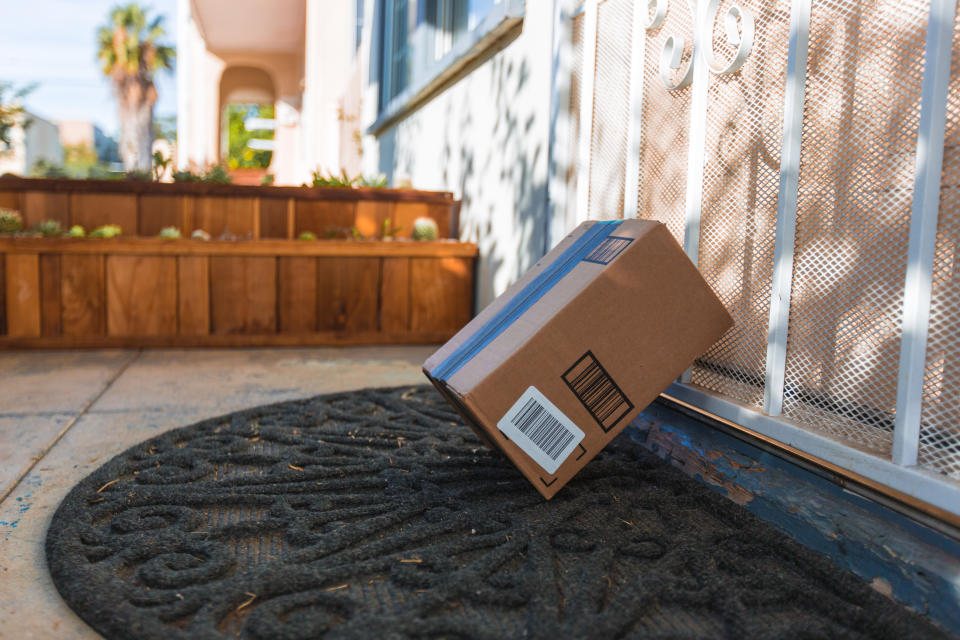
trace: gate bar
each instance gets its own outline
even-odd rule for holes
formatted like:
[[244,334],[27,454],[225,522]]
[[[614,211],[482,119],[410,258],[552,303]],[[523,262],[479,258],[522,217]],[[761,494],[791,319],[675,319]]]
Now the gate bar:
[[921,421],[933,268],[937,233],[947,100],[950,75],[952,41],[956,0],[931,0],[929,20],[926,39],[916,157],[916,164],[908,249],[908,260],[905,280],[901,343],[892,459],[895,464],[908,466],[917,464]]
[[625,170],[625,191],[624,208],[622,214],[624,218],[638,218],[638,205],[640,188],[639,179],[640,156],[642,132],[644,79],[645,52],[648,6],[647,1],[636,1],[633,5],[632,25],[631,32],[632,39],[631,52],[631,61],[629,73],[629,96],[630,116],[628,122],[628,129]]
[[808,53],[811,0],[793,0],[792,5],[784,106],[781,161],[771,293],[763,409],[769,416],[782,413],[793,266],[793,261],[802,141],[803,116],[805,101],[805,83]]
[[582,66],[582,81],[580,89],[579,139],[577,177],[577,198],[575,214],[577,224],[588,219],[591,160],[590,155],[592,141],[594,93],[598,36],[598,12],[599,0],[586,0],[584,7],[584,32]]

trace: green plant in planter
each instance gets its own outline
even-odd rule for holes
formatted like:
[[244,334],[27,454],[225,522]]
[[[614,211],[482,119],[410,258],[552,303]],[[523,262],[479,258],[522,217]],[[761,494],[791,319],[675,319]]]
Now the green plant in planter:
[[178,239],[181,237],[181,233],[180,229],[174,226],[169,226],[161,229],[158,235],[159,238],[166,239]]
[[261,179],[261,186],[271,186],[275,183],[275,178],[274,174],[265,174]]
[[386,188],[388,184],[386,176],[382,174],[379,174],[375,176],[367,176],[363,175],[357,176],[354,180],[355,186],[369,188]]
[[22,217],[18,211],[0,208],[0,233],[10,234],[20,232],[23,227],[23,222]]
[[431,241],[436,240],[439,234],[439,230],[436,221],[428,217],[419,217],[414,220],[411,236],[414,240],[423,241]]
[[393,227],[389,218],[383,220],[382,228],[381,239],[385,241],[392,241],[395,237],[402,229],[402,227]]
[[202,229],[196,229],[191,233],[191,238],[195,240],[206,241],[210,241],[211,237],[209,233]]
[[33,230],[44,237],[58,237],[63,235],[63,229],[59,221],[53,220],[43,220],[35,225]]
[[325,177],[321,172],[317,171],[312,172],[313,182],[312,186],[317,187],[328,187],[347,188],[352,187],[354,183],[354,179],[349,177],[344,169],[340,175],[335,175],[330,171]]
[[89,235],[90,238],[113,238],[122,234],[121,226],[109,224],[107,225],[103,225],[93,230]]
[[304,231],[299,234],[297,239],[301,241],[314,241],[317,239],[315,234],[310,231]]
[[82,238],[86,236],[85,229],[80,225],[73,225],[66,234],[70,237],[77,238]]
[[204,182],[226,184],[232,183],[232,179],[226,167],[221,164],[217,164],[210,167],[205,173],[202,178],[203,183]]
[[189,170],[173,171],[172,176],[174,182],[183,183],[188,183],[199,182],[202,177]]

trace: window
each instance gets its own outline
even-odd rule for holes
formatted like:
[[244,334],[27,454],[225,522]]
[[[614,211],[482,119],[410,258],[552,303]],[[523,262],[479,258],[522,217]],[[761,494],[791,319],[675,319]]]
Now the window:
[[380,94],[379,117],[370,130],[374,133],[406,108],[449,78],[462,62],[482,55],[490,44],[519,23],[523,14],[523,0],[379,0],[377,14],[380,26],[374,30],[379,33],[380,69]]
[[354,51],[359,50],[361,44],[364,21],[364,0],[355,0],[355,34]]

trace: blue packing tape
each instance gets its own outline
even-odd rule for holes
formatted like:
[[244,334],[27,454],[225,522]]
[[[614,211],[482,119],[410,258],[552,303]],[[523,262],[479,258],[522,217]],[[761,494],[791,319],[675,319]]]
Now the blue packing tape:
[[432,377],[439,380],[447,380],[505,330],[555,285],[607,237],[611,234],[622,221],[599,221],[592,226],[542,272],[522,289],[517,295],[459,347],[430,372]]

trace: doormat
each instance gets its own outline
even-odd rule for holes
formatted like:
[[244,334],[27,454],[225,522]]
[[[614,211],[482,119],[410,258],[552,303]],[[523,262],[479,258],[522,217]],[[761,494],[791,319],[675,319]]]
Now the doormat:
[[930,638],[944,635],[936,627],[869,588],[864,582],[787,538],[740,507],[700,485],[621,435],[552,500],[546,502],[506,460],[485,448],[432,388],[404,388],[349,392],[255,408],[176,429],[135,446],[108,462],[73,488],[55,513],[46,540],[47,563],[57,588],[72,610],[109,639],[232,638],[283,640],[314,638],[753,638]]

